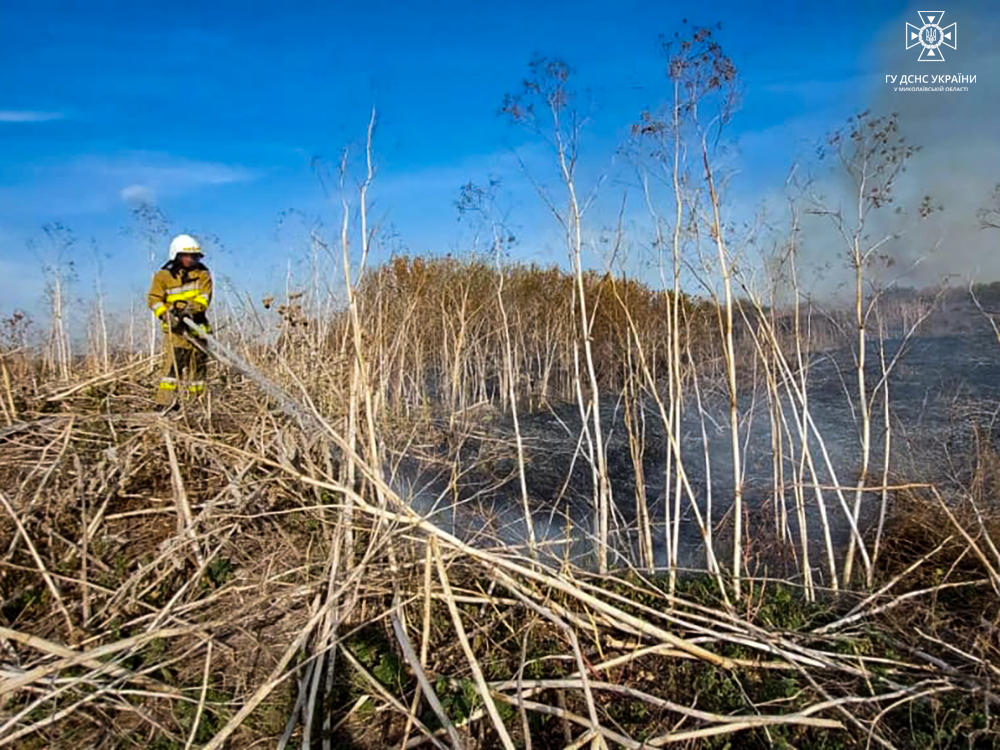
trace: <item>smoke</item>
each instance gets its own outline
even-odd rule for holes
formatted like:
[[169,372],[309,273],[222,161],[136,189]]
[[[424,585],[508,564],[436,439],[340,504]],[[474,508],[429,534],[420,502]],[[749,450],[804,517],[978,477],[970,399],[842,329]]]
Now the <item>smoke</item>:
[[[943,25],[957,24],[957,49],[942,47],[944,62],[920,62],[921,46],[905,49],[906,22],[922,26],[916,3],[873,32],[870,45],[858,55],[865,72],[857,84],[854,112],[868,111],[870,119],[896,113],[901,137],[921,150],[909,160],[895,187],[893,204],[870,215],[866,227],[869,243],[889,235],[900,235],[880,249],[891,263],[873,266],[868,277],[909,287],[924,288],[950,283],[961,286],[971,281],[986,282],[1000,279],[1000,231],[982,229],[978,212],[991,204],[994,188],[1000,181],[1000,55],[995,40],[1000,37],[1000,19],[987,1],[965,0],[944,11]],[[802,259],[807,268],[803,284],[813,296],[833,302],[849,300],[852,293],[847,245],[826,216],[805,215],[802,219]],[[810,194],[821,196],[824,208],[843,210],[849,225],[856,214],[857,191],[842,168],[825,161],[811,168]],[[900,91],[899,77],[904,76],[976,76],[976,83],[926,84],[968,86],[969,91]],[[926,195],[935,209],[927,218],[920,218],[920,207]],[[897,83],[886,82],[886,76],[897,76]]]
[[157,201],[155,191],[148,186],[140,184],[132,184],[121,190],[120,197],[124,202],[131,205],[138,204],[144,204],[155,205]]
[[[897,192],[897,204],[910,210],[906,236],[889,249],[901,270],[915,266],[905,279],[912,286],[932,286],[950,277],[957,283],[1000,279],[1000,255],[995,251],[1000,235],[981,229],[977,212],[989,203],[995,185],[1000,181],[1000,137],[996,128],[1000,117],[1000,57],[996,43],[1000,29],[995,3],[976,0],[948,4],[941,21],[944,26],[957,23],[957,49],[941,48],[945,62],[918,62],[920,46],[905,50],[905,22],[922,25],[918,11],[924,7],[915,3],[878,33],[871,52],[880,81],[873,83],[870,107],[873,115],[898,113],[900,128],[908,142],[922,149],[911,160]],[[976,83],[955,85],[968,86],[969,91],[897,91],[898,84],[885,83],[885,75],[929,75],[976,76]],[[916,217],[916,209],[924,195],[930,196],[932,205],[943,208],[920,222]]]

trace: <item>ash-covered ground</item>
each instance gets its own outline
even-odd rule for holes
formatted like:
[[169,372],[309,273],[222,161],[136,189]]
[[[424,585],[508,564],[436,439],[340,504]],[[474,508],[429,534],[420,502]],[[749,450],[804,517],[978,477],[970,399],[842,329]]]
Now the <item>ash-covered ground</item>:
[[[672,545],[679,568],[705,569],[706,557],[699,513],[711,529],[717,554],[724,559],[730,552],[734,490],[733,461],[727,397],[717,386],[703,384],[700,410],[690,388],[684,404],[680,446],[686,484],[677,500],[677,461],[668,461],[669,443],[656,403],[648,396],[643,403],[641,473],[637,468],[622,399],[608,394],[601,402],[601,418],[614,507],[611,526],[618,564],[640,564],[640,487],[645,493],[656,569],[668,567]],[[947,494],[968,485],[980,441],[993,441],[1000,398],[1000,345],[988,326],[971,333],[914,337],[906,342],[888,377],[891,434],[889,484],[932,482]],[[524,516],[513,419],[486,405],[462,415],[460,430],[440,425],[440,442],[427,452],[408,451],[397,461],[394,483],[418,510],[452,533],[476,544],[503,547],[527,546],[528,531]],[[550,561],[571,558],[578,565],[593,565],[594,483],[579,404],[565,402],[518,415],[524,450],[525,479],[536,541]],[[822,568],[825,551],[821,509],[815,485],[820,485],[834,546],[841,551],[851,534],[845,507],[853,506],[861,459],[856,366],[850,346],[812,355],[807,376],[808,411],[814,427],[807,426],[815,473],[805,469],[805,485],[799,493],[813,567]],[[782,395],[784,492],[779,493],[770,408],[766,388],[749,386],[740,393],[739,413],[744,509],[750,552],[769,556],[782,549],[801,559],[801,535],[793,486],[802,468],[797,410],[789,408],[796,395]],[[882,485],[886,434],[881,395],[873,401],[868,487]],[[868,393],[883,379],[882,356],[889,365],[903,344],[899,339],[869,345],[866,373]],[[881,492],[864,493],[860,529],[870,532],[879,515]],[[674,544],[667,520],[681,517]],[[889,492],[890,502],[905,502],[901,493]]]

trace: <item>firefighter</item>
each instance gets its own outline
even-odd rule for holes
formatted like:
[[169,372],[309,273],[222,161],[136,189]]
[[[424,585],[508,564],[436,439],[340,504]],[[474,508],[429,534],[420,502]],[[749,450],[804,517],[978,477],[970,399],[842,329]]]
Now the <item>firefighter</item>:
[[180,390],[196,396],[204,392],[207,358],[204,348],[194,344],[199,335],[184,322],[188,319],[209,333],[210,329],[206,314],[212,298],[213,282],[209,269],[202,263],[203,253],[199,242],[188,234],[180,234],[172,240],[169,247],[169,260],[154,274],[148,294],[148,306],[160,321],[164,332],[164,359],[161,369],[156,398],[157,403],[168,408],[175,408]]

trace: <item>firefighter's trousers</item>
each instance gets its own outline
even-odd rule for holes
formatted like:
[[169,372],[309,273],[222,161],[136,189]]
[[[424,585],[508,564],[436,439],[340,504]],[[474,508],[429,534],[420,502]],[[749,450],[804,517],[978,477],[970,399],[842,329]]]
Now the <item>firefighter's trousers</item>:
[[182,392],[196,397],[204,393],[207,355],[182,336],[174,333],[167,333],[164,337],[164,354],[156,398],[157,403],[163,405],[172,405]]

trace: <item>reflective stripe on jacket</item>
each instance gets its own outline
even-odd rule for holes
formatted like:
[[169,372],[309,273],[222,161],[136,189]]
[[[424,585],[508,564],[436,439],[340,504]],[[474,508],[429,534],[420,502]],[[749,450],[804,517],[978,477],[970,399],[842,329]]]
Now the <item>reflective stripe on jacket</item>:
[[189,270],[177,268],[175,273],[163,267],[154,274],[149,291],[147,301],[149,309],[158,317],[179,301],[186,303],[185,307],[196,315],[203,314],[211,303],[213,284],[211,274],[205,266],[198,266]]

